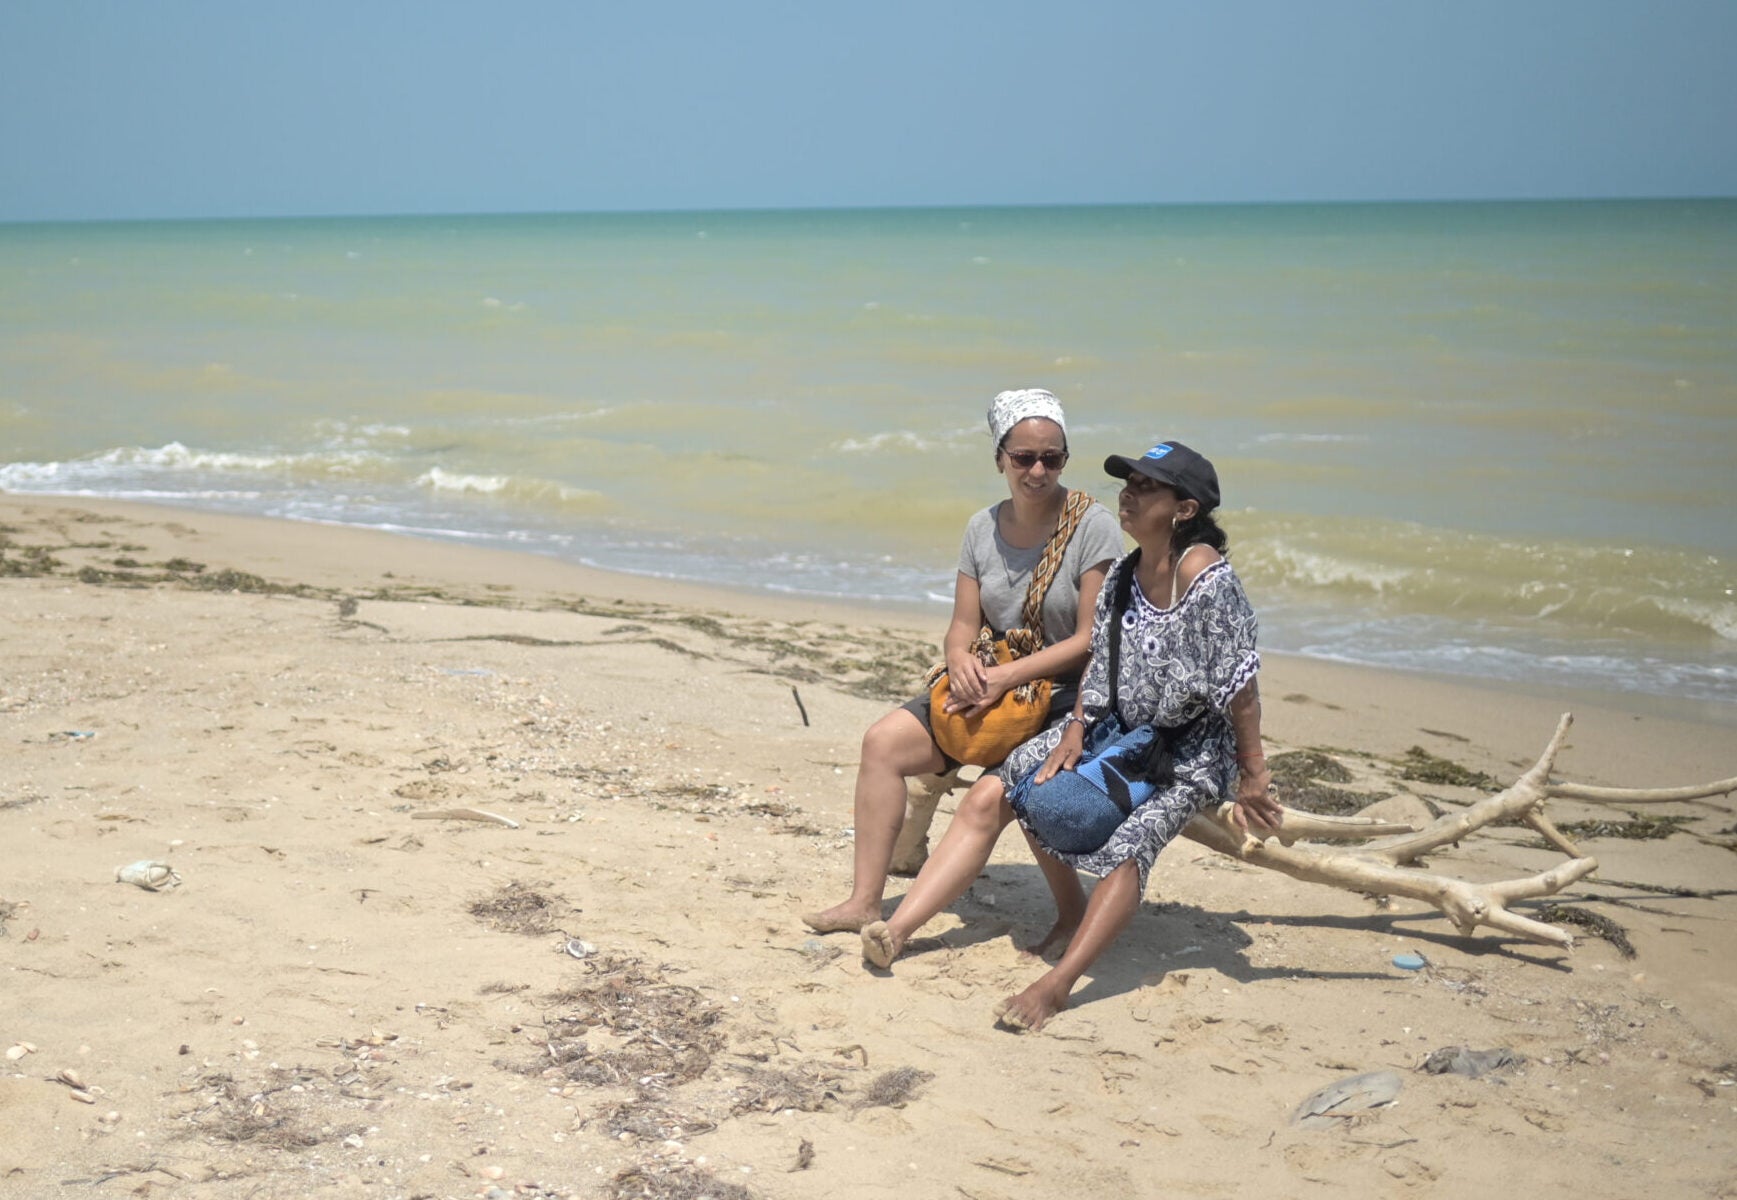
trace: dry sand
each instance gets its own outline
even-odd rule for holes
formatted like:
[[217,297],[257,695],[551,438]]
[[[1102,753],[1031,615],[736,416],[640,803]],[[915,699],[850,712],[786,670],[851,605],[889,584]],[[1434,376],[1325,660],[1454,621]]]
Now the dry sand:
[[[0,497],[0,1049],[0,1193],[7,1196],[366,1197],[582,1196],[961,1197],[1510,1194],[1516,1190],[1595,1197],[1737,1195],[1737,911],[1732,799],[1645,809],[1687,819],[1669,838],[1584,837],[1603,869],[1557,900],[1619,922],[1637,955],[1590,936],[1572,952],[1457,932],[1437,913],[1282,879],[1181,842],[1164,854],[1133,926],[1043,1034],[1013,1035],[992,1026],[993,1005],[1040,970],[1017,947],[1048,924],[1044,885],[1013,836],[966,898],[930,926],[890,977],[864,969],[854,936],[813,937],[795,913],[844,895],[850,870],[850,793],[859,735],[933,655],[940,617],[850,610],[607,576],[547,561],[334,529],[97,503]],[[1663,705],[1627,708],[1274,658],[1262,676],[1270,750],[1323,749],[1349,773],[1346,789],[1464,804],[1479,788],[1399,779],[1410,746],[1505,780],[1532,761],[1567,707],[1578,719],[1557,776],[1610,786],[1683,784],[1737,774],[1731,715]],[[1397,1103],[1321,1130],[1289,1123],[1300,1100],[1338,1078],[1385,1069],[1403,1079]],[[1475,880],[1512,876],[1560,861],[1523,828],[1489,830],[1429,864]],[[1432,1049],[1512,1049],[1521,1065],[1479,1080],[1415,1070]],[[114,880],[136,859],[170,863],[181,885],[154,893]],[[500,813],[518,827],[425,815],[458,807]],[[1626,814],[1555,802],[1558,823]],[[1421,973],[1391,965],[1405,951],[1428,958]]]

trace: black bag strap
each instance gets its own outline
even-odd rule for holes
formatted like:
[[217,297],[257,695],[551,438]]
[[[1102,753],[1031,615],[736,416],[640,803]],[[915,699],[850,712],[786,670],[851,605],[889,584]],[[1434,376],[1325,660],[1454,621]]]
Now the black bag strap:
[[1141,550],[1137,547],[1124,558],[1112,592],[1111,621],[1108,637],[1109,710],[1120,722],[1119,699],[1119,665],[1124,615],[1130,602],[1135,570],[1140,560]]
[[[1137,546],[1123,561],[1112,591],[1111,624],[1108,636],[1108,656],[1110,711],[1119,723],[1123,723],[1119,707],[1119,670],[1124,615],[1130,603],[1135,573],[1141,552]],[[1156,784],[1160,788],[1168,786],[1175,778],[1173,748],[1200,718],[1196,718],[1174,728],[1154,727],[1156,736],[1151,746],[1139,760],[1129,759],[1121,773],[1129,780],[1142,780]],[[1105,773],[1110,783],[1110,798],[1126,816],[1133,810],[1126,783],[1117,777],[1117,772],[1109,771]]]

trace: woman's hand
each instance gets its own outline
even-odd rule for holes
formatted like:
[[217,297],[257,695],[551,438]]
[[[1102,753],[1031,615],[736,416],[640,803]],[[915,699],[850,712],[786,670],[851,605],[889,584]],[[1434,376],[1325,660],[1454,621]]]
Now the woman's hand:
[[1228,714],[1235,734],[1238,774],[1237,793],[1231,816],[1232,821],[1246,833],[1256,829],[1266,832],[1276,830],[1282,822],[1283,815],[1266,761],[1260,733],[1261,706],[1257,679],[1251,678],[1228,705]]
[[1013,686],[1008,667],[999,665],[982,669],[983,678],[981,695],[975,702],[959,703],[955,692],[950,691],[950,701],[946,709],[951,712],[963,712],[967,718],[979,717],[990,710]]
[[1068,722],[1057,745],[1039,768],[1033,783],[1040,785],[1046,783],[1062,771],[1075,769],[1083,754],[1084,734],[1084,723],[1076,719]]
[[989,670],[968,648],[948,653],[947,662],[949,681],[949,700],[945,711],[955,713],[981,704],[987,692],[989,681]]
[[1232,821],[1246,832],[1256,829],[1269,832],[1278,829],[1282,823],[1283,811],[1272,783],[1271,771],[1263,763],[1256,769],[1239,771],[1236,801],[1232,810]]

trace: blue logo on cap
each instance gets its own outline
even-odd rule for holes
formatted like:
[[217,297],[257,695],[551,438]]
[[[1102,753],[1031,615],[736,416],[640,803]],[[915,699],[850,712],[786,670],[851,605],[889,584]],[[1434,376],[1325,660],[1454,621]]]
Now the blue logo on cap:
[[1167,443],[1161,443],[1145,453],[1142,457],[1146,459],[1160,459],[1166,456],[1172,451],[1173,447]]

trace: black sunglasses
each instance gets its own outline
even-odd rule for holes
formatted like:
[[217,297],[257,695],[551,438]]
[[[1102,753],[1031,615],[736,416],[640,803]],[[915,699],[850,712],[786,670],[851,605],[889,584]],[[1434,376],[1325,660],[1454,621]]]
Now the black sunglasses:
[[1064,451],[1010,451],[1003,451],[1007,459],[1021,470],[1031,469],[1040,460],[1048,471],[1058,471],[1068,462],[1068,453]]

